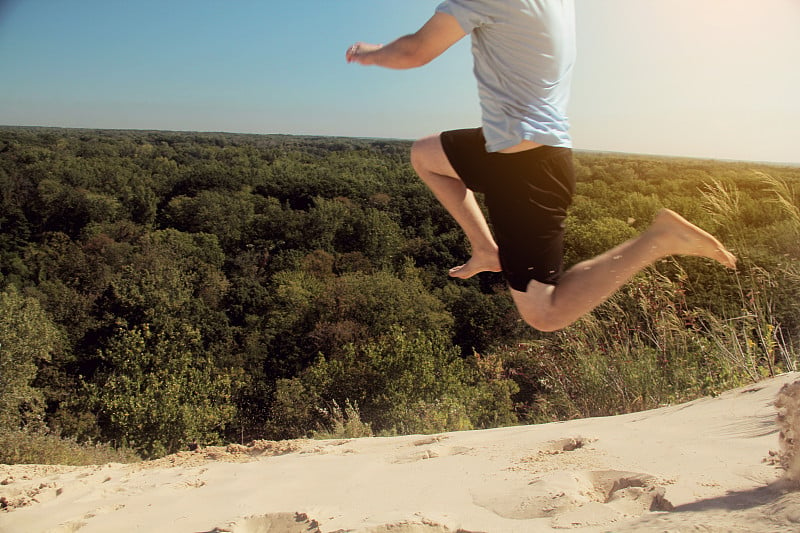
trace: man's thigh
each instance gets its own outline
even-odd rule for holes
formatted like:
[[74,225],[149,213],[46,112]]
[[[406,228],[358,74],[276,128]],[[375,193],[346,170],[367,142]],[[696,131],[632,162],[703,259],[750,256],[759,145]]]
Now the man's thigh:
[[458,179],[458,174],[450,162],[445,152],[440,138],[440,134],[435,134],[419,139],[413,143],[411,151],[411,163],[415,170],[421,175],[428,172],[441,176],[454,178]]

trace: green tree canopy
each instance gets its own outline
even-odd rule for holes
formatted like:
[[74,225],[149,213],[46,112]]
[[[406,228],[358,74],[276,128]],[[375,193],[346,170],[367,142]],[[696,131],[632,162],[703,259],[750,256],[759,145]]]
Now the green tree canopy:
[[0,429],[16,428],[41,416],[44,408],[42,393],[31,386],[36,376],[39,362],[49,360],[55,350],[60,348],[61,337],[58,330],[42,309],[37,300],[23,295],[14,287],[10,286],[0,294]]

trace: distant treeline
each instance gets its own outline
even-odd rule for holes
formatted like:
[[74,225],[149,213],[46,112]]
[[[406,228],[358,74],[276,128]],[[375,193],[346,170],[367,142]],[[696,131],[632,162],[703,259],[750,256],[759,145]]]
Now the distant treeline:
[[741,259],[737,274],[696,257],[668,259],[639,275],[607,304],[562,333],[538,334],[519,321],[500,274],[483,274],[466,282],[448,279],[447,270],[470,256],[462,233],[409,166],[409,142],[342,138],[24,128],[0,128],[0,431],[33,428],[82,441],[109,442],[153,457],[194,444],[329,434],[356,425],[366,434],[444,431],[622,412],[712,392],[794,366],[800,334],[800,241],[800,168],[610,154],[575,153],[579,184],[568,222],[566,261],[571,264],[601,252],[644,229],[660,207],[670,207],[721,238]]

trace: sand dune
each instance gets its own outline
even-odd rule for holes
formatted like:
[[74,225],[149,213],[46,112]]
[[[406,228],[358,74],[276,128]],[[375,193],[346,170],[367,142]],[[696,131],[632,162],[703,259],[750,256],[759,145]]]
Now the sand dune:
[[800,379],[800,374],[785,374],[758,384],[681,405],[628,415],[539,425],[423,436],[325,441],[258,442],[248,447],[208,448],[135,465],[112,464],[88,467],[0,466],[0,532],[236,532],[366,532],[371,533],[462,532],[615,531],[791,532],[800,531],[800,492],[793,491],[791,460],[794,435],[789,427],[794,402],[783,398],[780,422],[775,402],[781,387]]

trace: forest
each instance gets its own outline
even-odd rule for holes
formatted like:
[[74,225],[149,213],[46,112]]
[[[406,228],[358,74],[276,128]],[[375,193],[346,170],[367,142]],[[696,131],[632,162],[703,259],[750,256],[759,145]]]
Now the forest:
[[[624,413],[712,394],[796,367],[800,337],[800,167],[576,151],[578,187],[567,221],[566,266],[598,254],[643,230],[661,207],[671,208],[718,237],[740,258],[735,273],[705,259],[670,257],[645,270],[603,305],[571,327],[552,333],[535,332],[518,318],[501,274],[483,274],[469,280],[448,279],[447,270],[470,256],[464,236],[409,166],[409,141],[274,135],[1,127],[0,132],[0,442],[24,443],[38,435],[125,450],[143,458],[159,457],[188,447],[254,440],[431,433]],[[24,461],[7,454],[0,462]]]

